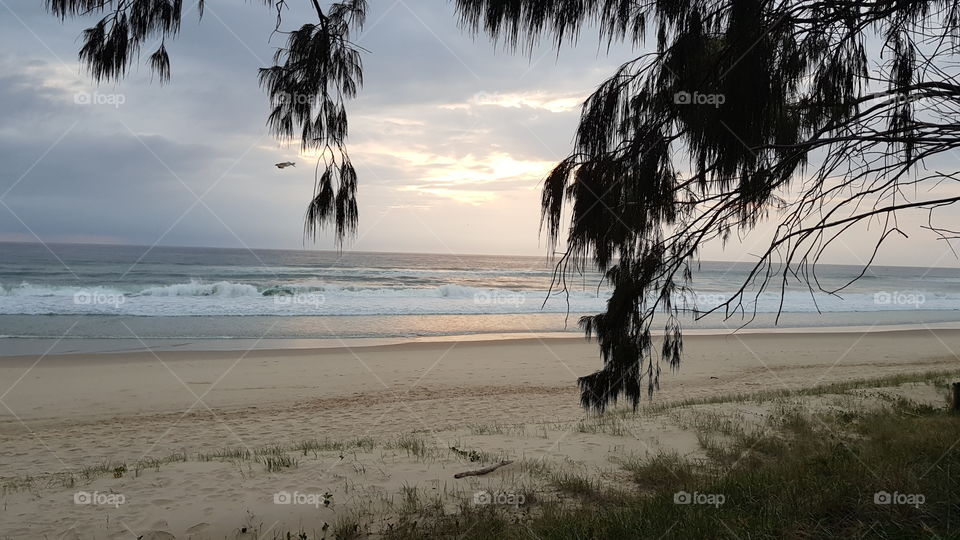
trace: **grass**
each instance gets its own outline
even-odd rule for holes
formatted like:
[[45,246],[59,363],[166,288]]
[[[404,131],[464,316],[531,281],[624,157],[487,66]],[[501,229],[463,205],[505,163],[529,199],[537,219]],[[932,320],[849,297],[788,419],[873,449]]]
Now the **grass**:
[[198,461],[212,461],[249,460],[252,455],[250,451],[244,448],[223,448],[211,453],[198,454]]
[[[633,484],[613,494],[585,474],[553,473],[547,478],[559,492],[574,495],[575,504],[558,501],[541,501],[534,512],[494,506],[463,505],[460,513],[385,531],[384,538],[395,540],[420,537],[581,539],[592,538],[795,538],[874,537],[881,538],[960,537],[960,501],[955,494],[960,486],[960,452],[953,446],[960,438],[960,414],[893,396],[880,407],[847,411],[810,412],[791,400],[778,400],[767,418],[753,426],[731,419],[708,418],[692,426],[712,444],[707,448],[710,459],[698,462],[670,453],[621,462]],[[838,393],[881,384],[874,381],[827,385],[801,394]],[[874,497],[885,492],[903,497],[922,495],[923,504],[876,504]],[[920,381],[912,375],[878,379],[889,386]],[[676,504],[678,491],[693,494],[706,504]]]
[[502,424],[497,421],[492,424],[472,424],[467,427],[472,435],[489,435],[496,434],[522,436],[526,435],[526,424]]
[[429,447],[423,438],[414,434],[401,434],[394,442],[392,446],[395,448],[405,450],[408,455],[421,459],[427,458],[429,454]]
[[[749,393],[735,393],[719,394],[702,398],[693,398],[684,400],[670,401],[642,406],[639,412],[650,414],[657,414],[673,409],[698,405],[751,401],[761,402],[779,400],[792,397],[813,396],[828,394],[843,394],[855,389],[889,387],[912,383],[928,383],[940,388],[947,388],[949,379],[960,377],[960,371],[953,369],[900,374],[817,385],[811,387],[792,389],[780,389]],[[619,409],[608,413],[624,416],[632,416],[638,414],[631,409]]]
[[299,464],[297,459],[285,454],[280,455],[264,455],[258,458],[258,461],[263,464],[268,472],[280,472],[285,469],[292,468],[296,468]]
[[594,434],[601,433],[619,437],[630,436],[630,432],[624,424],[624,422],[615,415],[600,415],[582,420],[575,426],[576,432]]
[[359,437],[346,441],[332,440],[328,438],[304,440],[293,446],[293,450],[300,452],[306,455],[310,452],[318,452],[337,451],[342,452],[354,449],[358,449],[368,452],[372,451],[376,445],[375,440],[370,437]]

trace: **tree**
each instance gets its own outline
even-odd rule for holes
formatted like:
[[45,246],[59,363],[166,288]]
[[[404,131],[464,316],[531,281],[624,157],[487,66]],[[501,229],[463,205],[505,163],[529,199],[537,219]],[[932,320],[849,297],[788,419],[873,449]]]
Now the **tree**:
[[[553,246],[567,242],[557,261],[557,285],[589,264],[602,270],[613,291],[605,312],[579,320],[587,335],[598,339],[604,367],[579,381],[583,407],[602,410],[622,398],[635,407],[658,388],[662,362],[677,368],[682,355],[681,316],[692,312],[698,318],[714,312],[752,317],[750,295],[800,281],[812,291],[838,294],[853,281],[836,289],[818,281],[815,267],[826,248],[858,223],[877,226],[874,256],[890,234],[905,234],[898,226],[897,213],[910,208],[929,211],[928,227],[947,242],[959,233],[934,223],[934,211],[957,202],[957,171],[926,170],[925,163],[960,146],[960,88],[952,61],[960,34],[960,3],[947,1],[841,0],[762,1],[758,0],[455,0],[461,24],[517,49],[550,39],[555,45],[576,41],[585,26],[599,27],[602,41],[630,43],[639,55],[624,64],[585,101],[572,153],[545,178],[542,200],[543,225]],[[325,11],[312,0],[318,20],[290,33],[272,68],[261,70],[261,80],[274,106],[267,125],[280,137],[292,138],[296,128],[305,147],[324,147],[323,168],[307,213],[307,234],[326,224],[334,226],[341,240],[356,224],[355,175],[344,148],[347,131],[343,100],[353,96],[361,83],[360,51],[348,38],[363,24],[364,0],[335,2]],[[181,0],[46,0],[52,12],[61,17],[98,13],[107,15],[85,34],[80,57],[97,80],[121,77],[145,38],[175,36],[180,21]],[[764,220],[776,220],[775,234],[736,293],[720,306],[701,312],[690,300],[700,247],[707,242],[747,234]],[[163,80],[169,77],[169,61],[162,46],[149,59]],[[652,327],[665,317],[662,345],[655,351]],[[276,11],[278,32],[285,0],[263,0]],[[570,208],[568,228],[561,230],[564,208]]]

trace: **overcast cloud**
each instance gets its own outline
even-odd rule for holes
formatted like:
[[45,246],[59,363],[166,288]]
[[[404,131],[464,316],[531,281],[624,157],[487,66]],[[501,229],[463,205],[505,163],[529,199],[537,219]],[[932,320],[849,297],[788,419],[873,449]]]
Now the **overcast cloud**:
[[[312,188],[313,160],[277,143],[266,131],[267,100],[257,83],[257,68],[269,65],[274,45],[267,41],[274,22],[272,13],[257,2],[208,0],[203,21],[188,13],[179,38],[168,45],[174,74],[170,85],[157,85],[141,61],[121,84],[94,86],[76,62],[79,34],[92,20],[59,22],[42,9],[42,2],[0,2],[0,163],[0,240],[110,242],[114,243],[275,248],[302,248],[302,213]],[[351,124],[350,151],[359,173],[360,233],[348,247],[361,250],[523,254],[542,254],[547,250],[539,235],[539,183],[544,173],[569,150],[581,102],[617,65],[633,57],[628,49],[616,46],[609,52],[587,33],[576,48],[538,48],[529,56],[499,49],[483,36],[472,36],[459,29],[450,3],[436,0],[372,0],[366,30],[356,41],[371,52],[364,57],[365,85],[358,99],[348,104]],[[881,263],[956,266],[956,259],[932,237],[920,235],[908,241],[894,240]],[[702,255],[709,259],[746,259],[764,237],[763,231],[742,245],[709,246]],[[857,263],[870,255],[865,242],[858,232],[830,255],[833,262]],[[293,9],[284,15],[288,28],[310,20],[310,12]],[[327,236],[308,246],[328,250],[336,246]],[[298,167],[279,170],[272,163],[296,161]]]

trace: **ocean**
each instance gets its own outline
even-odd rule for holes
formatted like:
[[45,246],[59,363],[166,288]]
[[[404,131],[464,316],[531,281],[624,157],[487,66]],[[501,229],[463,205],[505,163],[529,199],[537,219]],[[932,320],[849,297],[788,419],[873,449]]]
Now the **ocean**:
[[[201,344],[201,348],[275,346],[279,344],[330,345],[365,342],[380,343],[467,335],[490,336],[579,332],[575,322],[581,314],[602,312],[608,293],[598,273],[586,273],[570,284],[569,294],[549,290],[555,267],[546,257],[237,249],[61,244],[0,243],[0,355],[125,350],[147,347],[172,348]],[[960,268],[872,267],[864,277],[838,296],[811,293],[799,282],[786,289],[780,326],[792,328],[940,324],[960,322]],[[751,269],[748,263],[703,262],[695,275],[696,303],[701,310],[719,304],[736,289]],[[780,302],[778,292],[765,292],[746,309],[758,313],[750,328],[771,328]],[[817,276],[827,288],[847,281],[861,272],[858,266],[820,265]],[[689,316],[685,326],[695,330],[735,329],[747,321],[739,315],[726,319],[720,314],[695,321]]]

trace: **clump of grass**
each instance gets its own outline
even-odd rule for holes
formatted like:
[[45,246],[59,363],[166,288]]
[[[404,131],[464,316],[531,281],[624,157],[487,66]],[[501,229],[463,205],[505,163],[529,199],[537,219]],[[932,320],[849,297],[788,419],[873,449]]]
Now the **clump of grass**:
[[359,520],[353,516],[339,516],[332,528],[334,538],[338,540],[356,540],[364,537],[363,529]]
[[263,447],[254,450],[254,454],[257,456],[280,456],[286,453],[286,450],[280,445],[271,445]]
[[623,469],[630,472],[632,480],[642,489],[655,490],[691,484],[695,477],[695,465],[689,460],[674,452],[662,452],[650,458],[641,460],[626,460],[620,463]]
[[282,455],[265,455],[258,458],[258,461],[262,463],[266,468],[267,472],[279,472],[285,469],[298,467],[299,463],[296,459],[290,456],[284,454]]
[[425,459],[428,455],[428,448],[426,443],[423,438],[413,434],[401,434],[394,443],[394,447],[405,450],[408,454],[420,459]]
[[405,482],[401,487],[403,499],[404,513],[411,513],[419,511],[420,507],[420,501],[418,489],[416,486],[411,486]]
[[113,462],[105,461],[91,466],[85,466],[79,471],[79,475],[83,480],[88,482],[108,474],[115,475],[119,470],[121,476],[126,470],[126,462]]
[[550,476],[550,483],[560,492],[576,496],[588,498],[596,496],[599,492],[601,488],[599,482],[585,474],[580,474],[569,471],[555,471]]
[[244,448],[223,448],[211,453],[202,453],[197,456],[199,461],[232,460],[247,460],[251,459],[251,452]]
[[311,439],[302,441],[293,446],[291,450],[303,453],[304,456],[311,452],[322,452],[335,451],[342,452],[353,449],[358,449],[369,452],[375,448],[376,444],[375,440],[371,437],[360,437],[344,441],[327,439]]
[[580,420],[576,426],[577,432],[594,434],[601,433],[620,437],[630,435],[629,431],[622,420],[615,415],[609,414],[604,414],[599,416]]
[[526,424],[502,424],[497,421],[492,424],[472,424],[467,427],[472,435],[511,434],[521,436],[526,434]]
[[548,477],[552,469],[550,464],[545,459],[524,459],[519,462],[519,467],[522,474],[537,477]]

